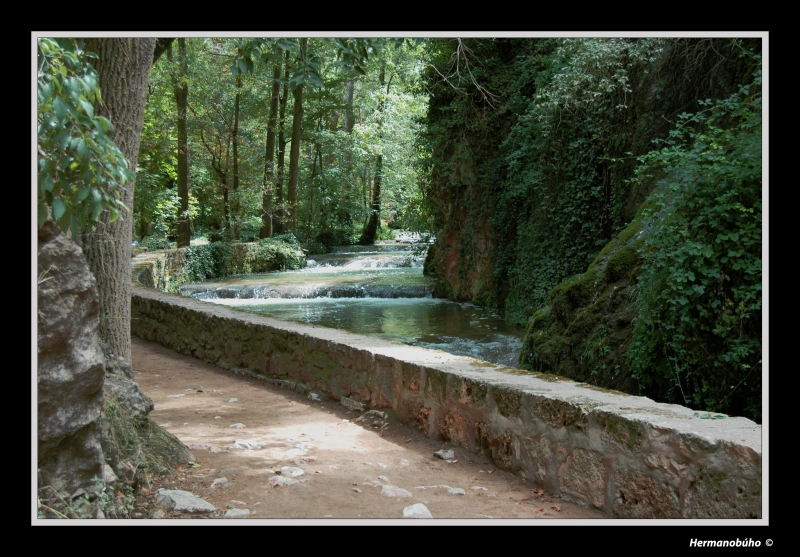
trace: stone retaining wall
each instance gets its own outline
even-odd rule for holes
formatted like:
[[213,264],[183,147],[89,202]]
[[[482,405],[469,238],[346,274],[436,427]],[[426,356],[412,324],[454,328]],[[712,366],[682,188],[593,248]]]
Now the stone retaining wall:
[[513,472],[557,494],[621,518],[728,518],[751,519],[762,518],[762,427],[745,418],[717,418],[676,405],[656,403],[649,399],[612,392],[546,375],[530,373],[469,358],[315,326],[292,323],[241,312],[222,306],[135,287],[132,302],[132,334],[226,369],[252,374],[272,383],[302,391],[314,389],[336,399],[347,397],[373,408],[389,409],[404,423],[416,425],[431,437],[445,439],[472,452],[488,454],[499,467]]

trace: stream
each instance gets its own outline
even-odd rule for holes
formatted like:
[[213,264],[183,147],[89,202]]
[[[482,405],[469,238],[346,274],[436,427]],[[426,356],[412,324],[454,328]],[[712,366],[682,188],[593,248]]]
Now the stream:
[[476,358],[498,364],[516,367],[522,343],[522,330],[508,324],[492,310],[465,303],[459,303],[432,297],[433,279],[422,274],[424,254],[409,244],[385,243],[372,246],[349,246],[334,248],[334,253],[308,256],[308,267],[299,270],[235,276],[224,279],[183,285],[179,291],[182,295],[229,306],[238,310],[379,337],[408,344]]

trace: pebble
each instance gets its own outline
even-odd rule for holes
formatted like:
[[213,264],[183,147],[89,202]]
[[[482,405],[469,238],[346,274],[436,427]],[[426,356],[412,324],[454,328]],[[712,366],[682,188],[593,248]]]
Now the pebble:
[[419,518],[428,519],[433,518],[433,516],[425,505],[421,503],[417,503],[413,505],[408,506],[403,509],[403,518]]
[[267,483],[270,487],[287,486],[299,483],[299,480],[284,477],[281,475],[276,475],[269,479]]
[[229,428],[233,428],[238,429],[245,428],[245,425],[241,423],[234,423],[229,426]]
[[301,468],[289,466],[283,466],[281,469],[281,474],[284,476],[298,477],[304,475],[305,472]]
[[223,478],[218,478],[214,479],[211,485],[211,487],[213,487],[217,485],[222,485],[228,483],[228,479],[225,477],[221,477]]
[[225,518],[236,517],[246,516],[250,514],[250,512],[248,509],[234,508],[227,511],[224,516]]
[[412,494],[406,490],[397,486],[383,484],[381,487],[382,488],[381,493],[384,495],[392,497],[412,497]]
[[258,441],[253,440],[249,440],[237,439],[234,443],[234,448],[251,449],[258,449],[262,448],[266,446],[266,444]]
[[208,513],[213,512],[217,509],[213,505],[190,492],[182,490],[168,490],[161,488],[156,493],[156,502],[160,505],[176,511],[192,513]]
[[455,455],[453,450],[448,450],[442,449],[438,451],[433,452],[434,456],[438,457],[438,458],[446,460],[450,460],[454,459]]
[[238,402],[238,398],[230,398],[226,400],[226,402],[231,403]]
[[168,395],[168,398],[174,398],[183,397],[186,395],[182,393],[183,394],[178,394]]

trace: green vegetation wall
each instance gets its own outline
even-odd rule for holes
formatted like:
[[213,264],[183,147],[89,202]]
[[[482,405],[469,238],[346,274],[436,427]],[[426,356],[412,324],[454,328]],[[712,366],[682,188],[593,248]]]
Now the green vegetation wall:
[[520,365],[700,409],[742,414],[760,420],[761,197],[759,39],[504,39],[441,40],[435,45],[427,78],[431,98],[424,144],[431,154],[429,198],[436,201],[439,235],[427,268],[442,280],[441,291],[454,298],[502,308],[508,319],[528,327]]

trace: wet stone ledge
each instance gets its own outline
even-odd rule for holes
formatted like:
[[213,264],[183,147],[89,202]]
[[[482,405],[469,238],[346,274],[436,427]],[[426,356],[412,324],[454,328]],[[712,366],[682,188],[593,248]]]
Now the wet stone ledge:
[[132,299],[132,334],[229,370],[259,377],[284,388],[321,393],[336,400],[346,399],[362,403],[366,409],[387,409],[402,422],[415,425],[431,437],[447,440],[472,452],[490,456],[497,465],[555,493],[618,518],[758,519],[762,517],[762,427],[745,418],[704,419],[688,408],[593,388],[553,376],[533,374],[468,358],[331,329],[267,318],[180,296],[134,287]]

